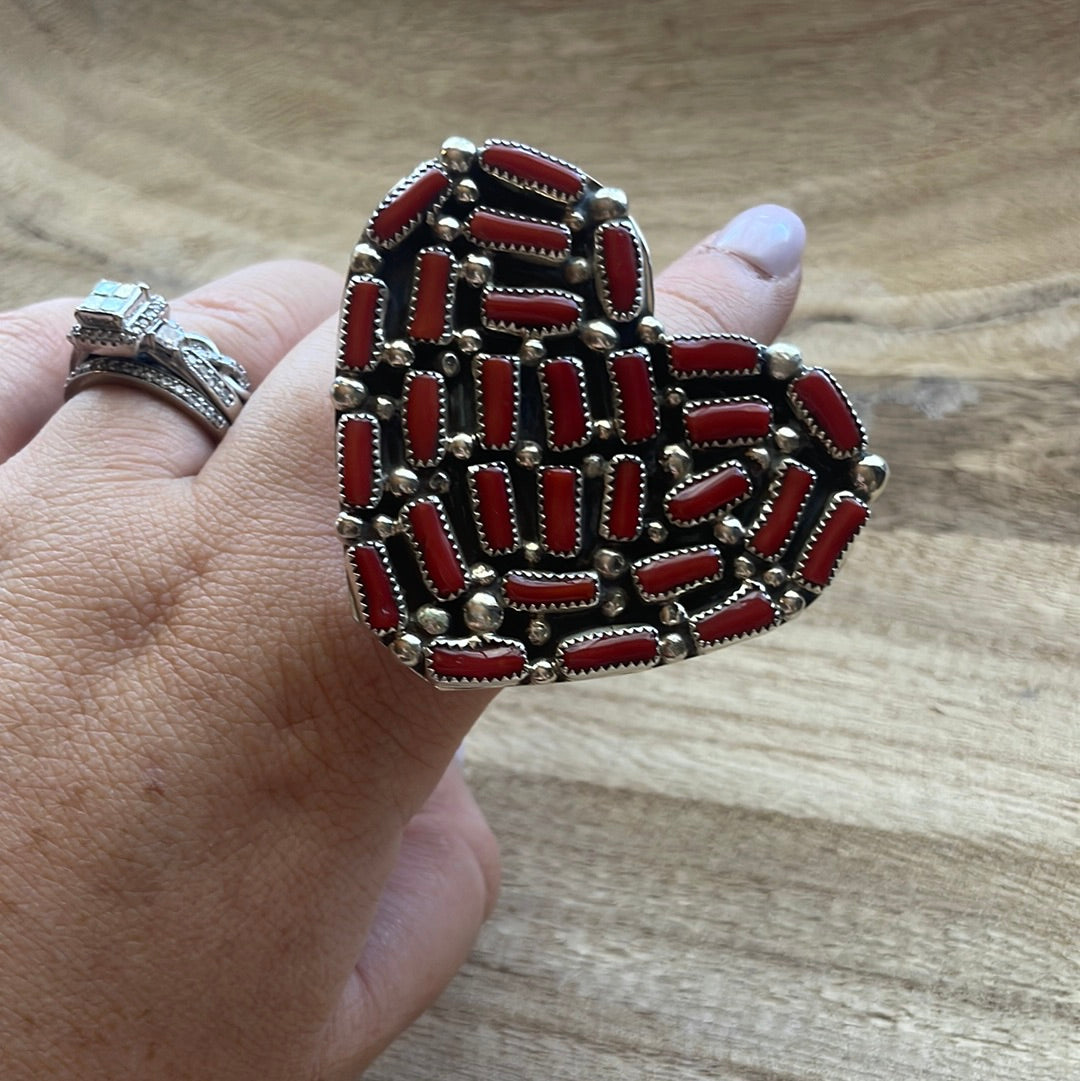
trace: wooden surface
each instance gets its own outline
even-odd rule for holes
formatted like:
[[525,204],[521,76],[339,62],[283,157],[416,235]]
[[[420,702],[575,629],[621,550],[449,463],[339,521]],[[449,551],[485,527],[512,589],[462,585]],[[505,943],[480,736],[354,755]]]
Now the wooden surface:
[[783,632],[678,669],[592,684],[503,694],[467,744],[472,780],[504,847],[506,889],[469,965],[435,1008],[369,1072],[378,1081],[624,1081],[809,1081],[813,1079],[1062,1081],[1080,1076],[1080,680],[1077,663],[1080,616],[1080,284],[1078,10],[1076,3],[753,2],[514,3],[52,3],[0,2],[0,241],[5,305],[57,292],[81,293],[101,273],[146,278],[167,293],[262,257],[296,253],[342,266],[374,199],[451,132],[533,141],[628,189],[659,266],[744,206],[767,200],[792,204],[810,228],[804,293],[787,334],[853,388],[895,477],[870,529],[827,600]]

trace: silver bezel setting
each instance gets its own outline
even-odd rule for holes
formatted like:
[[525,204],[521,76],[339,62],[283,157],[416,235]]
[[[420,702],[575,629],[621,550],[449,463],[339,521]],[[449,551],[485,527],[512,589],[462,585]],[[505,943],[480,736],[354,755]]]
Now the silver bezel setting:
[[[784,621],[778,606],[763,583],[748,578],[728,597],[722,602],[705,609],[690,616],[689,625],[696,649],[699,654],[705,654],[729,645],[735,642],[757,637],[777,627]],[[725,637],[715,641],[707,642],[702,639],[698,629],[700,624],[710,617],[730,607],[748,596],[751,592],[758,593],[767,600],[773,611],[773,621],[764,626]]]
[[[633,562],[629,569],[636,589],[641,599],[647,603],[660,603],[675,599],[690,591],[703,585],[718,581],[723,578],[726,568],[724,557],[719,547],[714,544],[703,544],[654,553]],[[650,592],[643,588],[640,578],[640,571],[679,556],[706,554],[715,555],[719,567],[715,574],[703,576],[686,582],[673,589],[657,593]]]
[[[660,635],[658,629],[648,624],[633,625],[615,626],[581,632],[563,639],[557,646],[555,660],[560,674],[568,681],[580,681],[616,673],[625,673],[653,668],[660,664]],[[585,672],[567,671],[565,664],[565,655],[569,648],[582,642],[601,642],[645,633],[654,640],[656,646],[655,657],[652,661],[629,661],[603,665]]]

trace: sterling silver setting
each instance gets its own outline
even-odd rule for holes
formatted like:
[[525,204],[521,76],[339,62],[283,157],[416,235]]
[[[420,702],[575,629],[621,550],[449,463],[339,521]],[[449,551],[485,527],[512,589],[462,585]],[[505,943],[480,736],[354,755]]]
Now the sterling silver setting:
[[764,344],[737,333],[677,335],[653,316],[653,277],[646,239],[630,215],[627,195],[553,155],[504,138],[477,144],[456,135],[391,189],[374,211],[351,254],[342,308],[333,396],[338,418],[339,536],[344,543],[354,614],[407,666],[441,688],[546,685],[674,665],[778,628],[799,615],[829,586],[888,479],[887,464],[866,446],[866,431],[833,375],[806,364],[793,344]]
[[76,322],[67,336],[73,347],[64,398],[96,385],[126,385],[143,389],[169,402],[200,424],[214,438],[219,440],[238,416],[252,389],[246,370],[232,358],[222,354],[208,337],[186,331],[170,318],[168,303],[144,283],[124,283],[102,278],[74,312]]

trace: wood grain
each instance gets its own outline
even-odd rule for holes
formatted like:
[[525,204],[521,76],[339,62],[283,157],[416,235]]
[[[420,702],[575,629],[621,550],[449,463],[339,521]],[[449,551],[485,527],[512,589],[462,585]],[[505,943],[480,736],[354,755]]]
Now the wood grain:
[[168,294],[258,258],[299,254],[341,266],[375,198],[450,132],[533,141],[628,189],[660,266],[747,204],[783,201],[804,215],[810,234],[803,295],[788,334],[854,391],[896,476],[868,534],[823,605],[781,633],[679,670],[500,698],[468,742],[471,778],[504,846],[504,896],[470,963],[437,1005],[369,1071],[374,1079],[874,1081],[1059,1081],[1080,1076],[1080,674],[1080,423],[1079,11],[1074,3],[723,3],[351,3],[23,4],[0,2],[0,241],[5,305],[84,288],[101,273],[148,279]]

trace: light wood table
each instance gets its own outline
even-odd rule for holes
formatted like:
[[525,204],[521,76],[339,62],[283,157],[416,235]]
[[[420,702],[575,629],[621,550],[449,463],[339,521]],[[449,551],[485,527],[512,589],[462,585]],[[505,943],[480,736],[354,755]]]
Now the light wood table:
[[56,292],[82,293],[101,274],[146,279],[168,294],[254,259],[293,253],[342,266],[374,199],[451,132],[533,141],[628,189],[659,266],[746,205],[773,200],[796,207],[809,227],[805,288],[788,336],[852,388],[895,479],[829,598],[789,629],[690,665],[619,680],[503,694],[467,743],[471,778],[503,844],[506,888],[468,966],[434,1009],[370,1071],[380,1081],[808,1080],[812,1079],[1065,1081],[1080,1076],[1080,679],[1077,662],[1080,615],[1080,167],[1080,11],[1074,3],[751,2],[509,3],[44,3],[0,2],[0,241],[5,305]]

